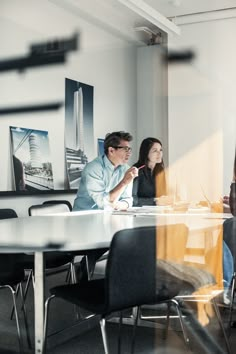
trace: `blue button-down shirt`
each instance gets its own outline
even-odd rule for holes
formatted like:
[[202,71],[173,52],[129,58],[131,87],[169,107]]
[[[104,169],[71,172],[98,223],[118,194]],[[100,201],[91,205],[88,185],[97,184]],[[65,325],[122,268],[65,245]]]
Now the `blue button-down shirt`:
[[[129,167],[127,164],[114,167],[114,166],[107,157],[108,156],[104,155],[96,158],[87,164],[82,172],[81,180],[80,183],[76,198],[74,202],[73,211],[95,209],[111,209],[111,204],[109,200],[109,192],[114,189],[117,185],[123,178],[125,173]],[[130,183],[125,189],[121,195],[120,194],[119,200],[125,200],[131,208],[133,200],[132,195],[132,183]]]

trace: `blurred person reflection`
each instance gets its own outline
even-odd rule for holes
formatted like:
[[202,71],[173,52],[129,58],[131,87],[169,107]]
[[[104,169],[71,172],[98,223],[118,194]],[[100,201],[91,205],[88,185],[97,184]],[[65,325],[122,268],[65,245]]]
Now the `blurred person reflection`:
[[[224,204],[229,205],[230,212],[235,216],[236,216],[236,150],[235,152],[234,164],[233,169],[233,177],[232,182],[230,186],[230,195],[228,196],[224,196],[223,200]],[[226,211],[228,211],[227,209]]]
[[[234,271],[234,259],[230,249],[229,248],[226,242],[224,242],[223,254],[224,258],[223,259],[224,281],[224,303],[228,305],[230,304],[230,288],[232,284],[233,275]],[[235,153],[233,171],[233,177],[232,182],[230,188],[230,194],[228,198],[228,196],[224,196],[223,201],[225,204],[229,204],[230,211],[235,217],[236,215],[236,150]],[[225,240],[226,238],[231,245],[233,240],[235,236],[236,235],[233,235],[232,229],[228,229],[228,227],[224,227],[224,238]]]
[[234,164],[233,173],[233,179],[230,188],[229,204],[231,212],[235,217],[236,215],[236,150],[235,152]]

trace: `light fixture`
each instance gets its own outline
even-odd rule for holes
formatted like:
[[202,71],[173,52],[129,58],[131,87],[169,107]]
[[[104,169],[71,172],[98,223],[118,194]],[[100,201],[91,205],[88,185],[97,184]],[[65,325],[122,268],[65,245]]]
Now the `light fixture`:
[[175,34],[180,35],[180,28],[173,23],[152,7],[149,5],[143,0],[117,0],[121,3],[140,16],[141,16],[160,29],[168,34]]

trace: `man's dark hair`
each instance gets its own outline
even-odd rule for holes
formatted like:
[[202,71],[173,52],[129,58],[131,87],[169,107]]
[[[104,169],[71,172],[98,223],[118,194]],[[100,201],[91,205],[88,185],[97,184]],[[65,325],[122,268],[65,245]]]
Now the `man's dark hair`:
[[121,140],[124,140],[129,142],[133,139],[132,135],[127,132],[121,131],[116,132],[108,133],[105,138],[104,145],[104,152],[107,156],[108,152],[108,148],[111,147],[115,147],[120,146]]

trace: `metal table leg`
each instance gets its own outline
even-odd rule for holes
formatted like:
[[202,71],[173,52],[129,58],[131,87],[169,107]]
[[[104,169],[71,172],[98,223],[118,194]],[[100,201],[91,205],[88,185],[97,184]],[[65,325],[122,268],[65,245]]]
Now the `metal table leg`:
[[35,260],[34,258],[35,266],[35,278],[34,301],[34,305],[35,325],[35,354],[43,354],[43,346],[44,312],[44,256],[43,252],[35,252]]

